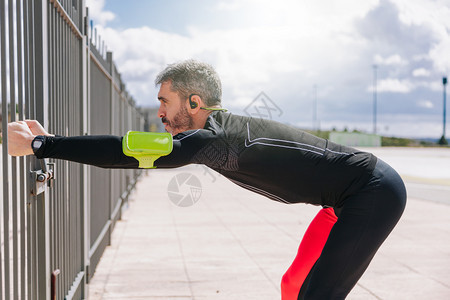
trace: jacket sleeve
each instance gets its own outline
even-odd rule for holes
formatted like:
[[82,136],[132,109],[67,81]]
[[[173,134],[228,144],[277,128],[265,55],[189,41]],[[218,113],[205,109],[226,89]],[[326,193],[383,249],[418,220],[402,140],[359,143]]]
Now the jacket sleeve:
[[122,137],[111,135],[87,135],[87,136],[59,137],[46,136],[43,145],[35,154],[37,158],[53,158],[66,160],[106,168],[138,168],[139,163],[135,158],[124,155],[122,149]]
[[[61,159],[106,168],[123,168],[127,169],[132,168],[139,169],[139,163],[135,158],[127,156],[123,153],[122,146],[122,141],[123,137],[111,135],[88,135],[86,136],[62,137],[60,136],[46,136],[43,145],[35,154],[37,158],[52,158]],[[193,158],[198,150],[213,139],[214,135],[211,131],[202,129],[190,130],[174,136],[173,141],[173,150],[169,155],[161,157],[155,161],[154,166],[158,168],[171,168],[180,167],[194,162]]]

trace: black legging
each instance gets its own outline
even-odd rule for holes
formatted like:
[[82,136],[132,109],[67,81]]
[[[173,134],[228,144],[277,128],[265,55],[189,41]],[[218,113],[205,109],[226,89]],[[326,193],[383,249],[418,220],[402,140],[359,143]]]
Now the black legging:
[[397,172],[384,162],[378,159],[373,175],[367,186],[345,200],[344,205],[336,211],[338,218],[329,235],[320,257],[302,286],[298,299],[322,299],[326,300],[335,299],[344,299],[365,271],[376,252],[397,223],[404,210],[406,202],[406,192],[404,184]]

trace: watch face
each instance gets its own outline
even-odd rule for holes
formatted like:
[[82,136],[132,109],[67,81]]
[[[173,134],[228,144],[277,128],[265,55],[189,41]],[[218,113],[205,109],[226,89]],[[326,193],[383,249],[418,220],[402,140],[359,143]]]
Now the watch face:
[[43,142],[41,141],[43,140],[34,140],[33,143],[33,149],[37,150],[38,149],[41,147]]

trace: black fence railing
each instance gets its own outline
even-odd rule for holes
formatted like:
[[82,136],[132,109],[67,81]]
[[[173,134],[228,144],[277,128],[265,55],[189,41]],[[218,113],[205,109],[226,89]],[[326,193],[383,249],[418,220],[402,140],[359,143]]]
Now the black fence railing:
[[[122,207],[141,173],[139,170],[109,170],[56,160],[38,160],[33,157],[10,157],[7,153],[7,122],[16,120],[37,119],[49,132],[60,135],[110,134],[123,135],[129,130],[144,130],[144,118],[135,106],[133,100],[128,94],[112,59],[112,53],[107,52],[89,37],[90,30],[84,0],[0,0],[1,104],[3,141],[0,162],[2,172],[0,225],[1,229],[0,264],[0,299],[87,299],[86,285],[93,274],[104,249],[110,242],[110,235],[115,223],[120,217]],[[47,180],[48,173],[54,173],[53,179]]]

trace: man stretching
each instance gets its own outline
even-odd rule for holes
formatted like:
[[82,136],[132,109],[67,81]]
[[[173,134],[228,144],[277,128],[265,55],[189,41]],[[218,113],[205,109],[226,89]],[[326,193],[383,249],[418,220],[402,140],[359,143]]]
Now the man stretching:
[[[152,155],[153,159],[145,160],[140,156],[131,154],[124,150],[133,148],[133,136],[122,137],[109,135],[99,136],[59,137],[48,135],[36,121],[13,122],[8,125],[9,153],[15,156],[33,154],[40,158],[56,158],[108,168],[136,168],[143,167],[172,168],[192,164],[203,164],[220,173],[239,186],[283,203],[307,203],[323,207],[309,227],[299,248],[298,255],[282,280],[282,300],[309,299],[344,299],[365,271],[376,252],[401,217],[406,203],[406,192],[402,180],[392,168],[372,154],[336,144],[275,121],[230,114],[221,108],[221,82],[215,70],[209,65],[192,60],[170,65],[157,76],[155,83],[160,86],[158,97],[160,104],[158,115],[173,138],[164,156]],[[153,155],[152,147],[158,143],[167,144],[163,137],[149,136],[147,150]]]

